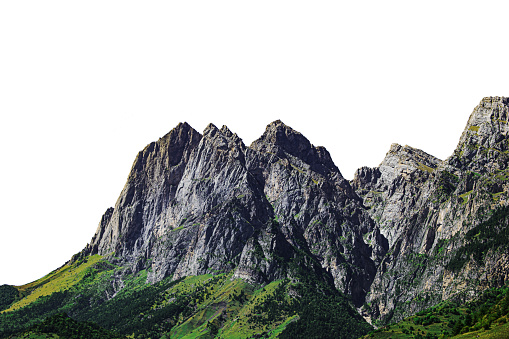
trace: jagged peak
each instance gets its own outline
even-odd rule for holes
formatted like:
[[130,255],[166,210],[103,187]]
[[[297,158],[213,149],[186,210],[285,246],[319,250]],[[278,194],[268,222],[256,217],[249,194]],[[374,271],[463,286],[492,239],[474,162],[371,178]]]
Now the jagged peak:
[[292,129],[284,123],[279,119],[276,120],[268,124],[266,128],[269,129],[273,127],[281,127],[279,126]]
[[278,119],[274,121],[267,125],[264,135],[264,136],[269,137],[275,137],[274,141],[277,142],[278,133],[282,133],[283,132],[286,136],[291,135],[295,135],[302,136],[307,142],[307,140],[300,132],[296,131]]
[[226,125],[223,125],[220,130],[221,133],[227,137],[231,138],[232,137],[235,135]]
[[192,127],[188,124],[188,123],[184,121],[185,122],[180,122],[174,129],[180,130],[184,129],[188,129]]
[[[390,151],[396,151],[402,148],[403,146],[397,143],[392,143],[390,147]],[[405,147],[410,147],[407,145],[405,145]]]
[[208,136],[213,137],[218,133],[219,133],[223,136],[229,138],[233,138],[237,135],[230,130],[226,125],[223,125],[220,129],[212,123],[209,123],[203,132],[204,136]]
[[169,133],[175,132],[188,131],[192,129],[193,131],[194,129],[186,122],[181,122],[176,125]]
[[508,118],[508,107],[509,99],[505,97],[484,97],[481,101],[474,109],[470,116],[468,121],[465,130],[471,130],[471,126],[479,126],[485,123],[491,123],[492,121],[505,122],[507,123]]
[[490,96],[488,97],[484,97],[481,101],[481,103],[490,104],[492,104],[501,103],[505,105],[509,104],[509,97],[499,96]]
[[381,164],[378,167],[381,173],[382,179],[385,182],[390,182],[400,175],[407,175],[418,170],[424,173],[432,173],[443,161],[419,149],[411,147],[407,145],[403,146],[397,143],[393,143],[390,148]]
[[469,118],[459,142],[461,144],[472,135],[487,136],[498,132],[506,135],[509,131],[509,98],[505,97],[484,97],[474,109]]
[[224,136],[235,144],[239,146],[243,149],[247,148],[246,147],[244,144],[243,140],[236,134],[238,133],[234,133],[225,125],[224,124],[220,130],[220,131]]
[[[239,147],[242,151],[246,148],[241,138],[238,137],[237,134],[232,132],[228,127],[224,125],[219,129],[212,123],[208,124],[203,133],[204,138],[210,141],[217,148],[225,150],[232,147]],[[237,155],[238,157],[238,152],[235,152]]]
[[[509,149],[506,141],[509,135],[509,97],[484,97],[474,109],[470,116],[459,141],[453,156],[447,160],[452,166],[460,168],[472,166],[477,170],[484,170],[483,159],[485,157],[482,153],[491,150],[502,153]],[[481,159],[481,163],[477,162]]]
[[204,136],[212,136],[220,130],[212,123],[209,123],[204,130],[203,133]]
[[268,124],[262,136],[253,142],[248,148],[262,153],[275,154],[280,157],[290,155],[303,161],[311,166],[312,170],[323,174],[332,172],[336,172],[342,178],[329,153],[323,146],[316,147],[302,134],[284,123],[280,120],[276,120]]
[[274,121],[267,125],[265,130],[262,136],[257,140],[253,142],[252,146],[256,147],[260,142],[265,144],[279,146],[283,147],[283,149],[288,150],[288,148],[298,147],[300,151],[311,148],[312,146],[308,139],[304,137],[301,133],[296,131],[278,119]]
[[447,159],[447,163],[453,167],[465,169],[469,168],[474,171],[481,172],[488,170],[486,166],[486,156],[492,159],[497,158],[509,150],[509,146],[507,142],[509,135],[509,97],[485,97],[481,101],[473,110],[464,129],[453,155]]
[[166,139],[170,139],[181,136],[185,134],[189,134],[190,133],[199,137],[202,135],[198,132],[191,126],[186,122],[180,122],[172,129],[165,135],[158,140],[161,141]]
[[192,149],[198,144],[202,137],[202,135],[193,128],[186,122],[181,122],[168,133],[156,141],[150,143],[142,150],[138,153],[132,166],[130,176],[135,175],[136,171],[141,170],[145,167],[149,158],[157,158],[161,152],[165,153],[168,158],[168,165],[173,166],[179,163],[186,149]]
[[389,163],[391,158],[395,157],[398,159],[398,163],[421,163],[431,167],[435,169],[442,160],[421,150],[422,149],[415,148],[408,145],[403,146],[397,143],[393,143],[390,148],[380,166]]

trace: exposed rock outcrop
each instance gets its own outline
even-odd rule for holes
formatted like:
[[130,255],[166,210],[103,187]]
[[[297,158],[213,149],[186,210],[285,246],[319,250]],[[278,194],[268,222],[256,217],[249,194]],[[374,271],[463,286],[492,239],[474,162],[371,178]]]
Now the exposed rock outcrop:
[[285,277],[294,276],[288,264],[302,253],[307,257],[309,269],[322,271],[338,289],[352,296],[354,303],[361,306],[376,271],[376,265],[387,251],[387,243],[366,211],[359,196],[341,174],[325,148],[313,146],[303,135],[278,120],[268,125],[263,135],[247,148],[240,138],[225,126],[220,129],[210,124],[201,135],[185,124],[181,124],[160,140],[147,146],[137,157],[127,182],[114,208],[107,210],[87,251],[111,256],[137,270],[149,268],[149,281],[156,282],[170,275],[177,279],[184,276],[234,271],[234,276],[262,284]]
[[[506,271],[494,269],[495,266],[507,267],[507,256],[495,248],[486,253],[483,262],[476,261],[466,249],[472,241],[465,237],[468,231],[490,218],[491,212],[506,204],[508,193],[506,180],[508,140],[507,134],[508,98],[484,98],[472,113],[454,154],[445,161],[441,161],[419,150],[393,145],[379,168],[362,168],[358,170],[352,184],[358,194],[362,196],[371,216],[379,226],[381,232],[389,241],[390,250],[379,266],[367,299],[369,307],[365,307],[365,313],[383,322],[394,321],[451,297],[468,300],[476,296],[481,289],[500,285],[499,281],[505,281]],[[456,265],[459,257],[464,264]]]

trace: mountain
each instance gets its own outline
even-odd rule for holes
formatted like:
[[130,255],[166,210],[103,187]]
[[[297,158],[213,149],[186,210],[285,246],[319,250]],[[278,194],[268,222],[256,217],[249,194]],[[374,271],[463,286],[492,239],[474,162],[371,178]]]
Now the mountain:
[[389,241],[390,249],[378,269],[366,301],[366,312],[381,324],[397,320],[447,299],[453,298],[464,301],[470,300],[489,287],[500,287],[505,283],[509,270],[506,240],[507,205],[508,145],[508,99],[499,97],[484,98],[472,113],[453,155],[443,162],[421,151],[405,146],[393,145],[379,168],[363,168],[357,171],[353,184],[383,234]]
[[126,184],[114,208],[107,210],[91,243],[85,250],[84,255],[98,254],[106,257],[114,253],[118,258],[118,264],[130,266],[134,272],[149,268],[148,281],[153,283],[171,275],[175,280],[186,276],[233,271],[234,278],[241,278],[252,283],[265,284],[288,276],[287,269],[280,261],[293,259],[298,252],[303,252],[319,265],[317,269],[324,272],[339,290],[353,297],[354,302],[360,307],[376,271],[375,261],[385,254],[384,249],[368,245],[362,238],[368,232],[375,232],[375,226],[363,207],[362,202],[349,183],[344,179],[325,148],[313,146],[305,137],[279,121],[267,125],[265,133],[249,147],[245,146],[240,138],[224,126],[220,129],[210,124],[201,135],[186,124],[181,124],[160,140],[151,144],[138,154]]
[[14,334],[43,322],[46,317],[64,312],[76,321],[92,322],[121,335],[133,335],[138,338],[153,337],[250,337],[355,338],[367,333],[372,325],[380,326],[398,321],[447,300],[462,303],[473,300],[485,290],[504,286],[509,272],[508,189],[509,163],[509,99],[502,97],[483,98],[472,113],[453,155],[443,161],[415,148],[393,144],[382,163],[376,168],[361,167],[351,182],[344,179],[325,148],[315,146],[300,133],[278,120],[268,125],[263,135],[249,146],[225,126],[220,129],[211,124],[201,134],[186,123],[181,123],[167,134],[138,153],[126,183],[114,207],[106,210],[90,243],[63,266],[37,281],[23,286],[1,286],[0,291],[0,337]]

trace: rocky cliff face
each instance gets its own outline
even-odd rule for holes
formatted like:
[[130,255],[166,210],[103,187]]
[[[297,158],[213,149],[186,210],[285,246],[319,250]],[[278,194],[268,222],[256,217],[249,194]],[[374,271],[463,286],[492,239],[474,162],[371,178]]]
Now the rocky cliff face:
[[399,227],[417,205],[422,191],[433,172],[440,165],[442,161],[420,150],[407,146],[393,144],[379,167],[375,168],[364,167],[356,171],[352,184],[364,201],[365,205],[370,208],[370,215],[380,226],[381,233],[388,239],[389,246],[392,247],[405,228]]
[[[232,272],[235,277],[262,284],[286,277],[294,279],[296,267],[305,267],[310,273],[319,275],[349,296],[362,314],[374,323],[392,321],[451,297],[469,299],[485,287],[504,283],[509,275],[509,256],[501,245],[485,246],[489,241],[471,236],[498,216],[499,224],[505,223],[503,214],[493,212],[507,205],[509,169],[508,98],[484,98],[474,110],[452,156],[443,161],[412,147],[393,144],[379,167],[358,169],[352,183],[344,179],[325,148],[313,146],[303,135],[278,120],[269,124],[262,136],[248,147],[225,126],[220,129],[210,124],[201,135],[186,124],[180,124],[163,138],[149,145],[137,156],[126,184],[115,206],[106,211],[92,240],[82,254],[103,254],[135,271],[148,268],[148,282],[156,282],[168,276],[178,279],[183,276]],[[481,257],[471,251],[484,245]]]
[[[369,212],[389,242],[390,249],[379,266],[363,310],[366,315],[383,322],[396,320],[451,297],[469,301],[486,287],[497,286],[506,281],[508,264],[505,247],[492,244],[490,239],[476,240],[471,237],[470,230],[479,230],[493,220],[493,213],[507,204],[507,124],[508,98],[484,98],[472,113],[458,145],[452,156],[443,162],[419,150],[393,145],[379,168],[362,168],[358,170],[352,184],[364,201],[365,205],[370,207]],[[505,216],[497,222],[503,223]],[[501,228],[492,233],[501,232]]]
[[267,125],[265,133],[249,147],[225,126],[220,129],[210,124],[201,135],[186,124],[181,124],[160,140],[147,146],[137,157],[125,186],[114,208],[106,212],[92,241],[85,251],[114,257],[134,270],[149,268],[149,281],[156,282],[170,275],[175,279],[185,276],[234,271],[234,276],[262,284],[285,277],[293,277],[290,263],[302,254],[307,258],[306,266],[328,277],[338,289],[352,296],[355,303],[361,306],[376,271],[376,265],[387,251],[387,242],[364,208],[361,200],[348,181],[344,179],[325,148],[313,146],[305,137],[279,121]]

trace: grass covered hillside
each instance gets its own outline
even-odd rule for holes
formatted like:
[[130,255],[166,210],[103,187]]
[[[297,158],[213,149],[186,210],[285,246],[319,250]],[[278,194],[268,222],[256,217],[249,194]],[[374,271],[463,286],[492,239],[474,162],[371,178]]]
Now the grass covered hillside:
[[0,338],[93,338],[97,335],[107,338],[127,337],[134,338],[277,338],[356,338],[368,332],[371,328],[353,309],[346,298],[327,283],[310,274],[300,274],[296,279],[281,279],[264,286],[250,284],[244,280],[232,278],[232,274],[190,276],[174,281],[168,278],[152,285],[146,283],[147,270],[129,274],[128,268],[117,266],[98,256],[92,256],[67,265],[30,284],[17,287],[2,286],[0,298],[5,308],[0,315]]

